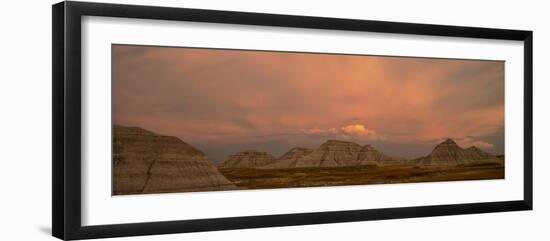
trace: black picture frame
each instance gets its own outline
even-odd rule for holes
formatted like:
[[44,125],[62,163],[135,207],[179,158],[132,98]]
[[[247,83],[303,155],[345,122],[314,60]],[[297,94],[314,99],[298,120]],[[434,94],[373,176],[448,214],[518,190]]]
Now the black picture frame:
[[[52,6],[52,22],[53,26],[52,41],[53,116],[52,125],[53,136],[52,165],[53,184],[52,205],[52,235],[64,240],[177,233],[284,226],[421,217],[511,211],[532,210],[533,204],[532,173],[532,126],[533,108],[532,97],[533,35],[532,31],[498,29],[406,23],[285,15],[159,7],[81,2],[61,2]],[[497,202],[492,202],[376,209],[287,214],[154,222],[141,222],[136,219],[136,223],[92,226],[82,226],[81,221],[81,96],[81,20],[82,16],[94,16],[220,23],[336,30],[341,30],[436,36],[441,36],[524,41],[524,190],[523,199]]]

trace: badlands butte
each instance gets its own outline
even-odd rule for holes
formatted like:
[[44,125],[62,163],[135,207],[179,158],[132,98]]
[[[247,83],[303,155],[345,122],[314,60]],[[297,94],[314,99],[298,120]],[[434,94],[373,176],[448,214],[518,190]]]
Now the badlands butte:
[[156,193],[207,191],[325,186],[375,184],[490,179],[504,179],[504,156],[495,156],[474,146],[463,148],[450,138],[435,146],[433,150],[425,156],[414,159],[405,159],[388,155],[367,144],[362,146],[354,142],[338,140],[328,140],[315,149],[300,147],[291,148],[279,158],[269,153],[256,150],[243,150],[229,156],[217,165],[213,162],[201,151],[176,137],[160,135],[138,127],[127,127],[117,125],[113,127],[112,195]]

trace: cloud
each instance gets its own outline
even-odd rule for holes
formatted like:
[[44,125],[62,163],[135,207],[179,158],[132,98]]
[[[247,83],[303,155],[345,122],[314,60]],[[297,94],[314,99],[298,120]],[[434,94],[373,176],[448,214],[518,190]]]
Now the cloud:
[[327,138],[346,139],[371,140],[379,140],[386,139],[385,135],[380,135],[375,131],[366,127],[362,124],[351,124],[335,128],[335,127],[323,129],[319,128],[306,129],[302,131],[305,134],[310,135]]
[[352,124],[340,128],[340,131],[345,134],[352,136],[365,137],[373,137],[378,136],[376,132],[373,130],[367,129],[364,125],[360,124]]
[[471,136],[466,136],[468,137],[458,138],[457,137],[456,142],[461,146],[464,148],[467,148],[471,146],[475,146],[481,149],[488,150],[490,150],[494,148],[494,145],[490,143]]

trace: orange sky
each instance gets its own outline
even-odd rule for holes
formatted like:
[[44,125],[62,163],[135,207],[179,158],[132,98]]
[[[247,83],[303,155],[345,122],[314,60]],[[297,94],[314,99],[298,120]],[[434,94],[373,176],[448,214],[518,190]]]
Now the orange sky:
[[121,125],[137,126],[163,134],[175,136],[204,151],[216,162],[241,149],[256,149],[270,152],[277,156],[292,147],[316,147],[327,139],[352,140],[362,145],[369,143],[391,155],[412,158],[427,154],[438,142],[447,137],[453,138],[464,147],[475,145],[494,154],[502,154],[504,149],[504,62],[485,61],[298,53],[155,47],[112,45],[113,75],[113,122]]

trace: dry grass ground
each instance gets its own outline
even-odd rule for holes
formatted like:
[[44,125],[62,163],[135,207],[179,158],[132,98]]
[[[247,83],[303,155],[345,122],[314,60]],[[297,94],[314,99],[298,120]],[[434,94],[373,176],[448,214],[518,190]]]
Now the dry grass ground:
[[480,165],[449,167],[438,167],[420,168],[412,166],[390,166],[386,167],[368,166],[338,167],[310,168],[274,169],[221,169],[222,174],[239,187],[246,189],[282,188],[301,187],[351,185],[374,184],[401,183],[448,181],[467,180],[500,179],[504,179],[504,166],[496,164],[488,164],[486,165]]

